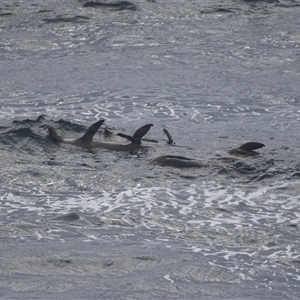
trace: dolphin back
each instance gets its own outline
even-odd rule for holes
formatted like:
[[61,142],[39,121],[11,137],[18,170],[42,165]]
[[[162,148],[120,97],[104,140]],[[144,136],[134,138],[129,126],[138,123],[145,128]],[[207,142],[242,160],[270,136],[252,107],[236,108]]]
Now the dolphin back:
[[204,162],[199,161],[195,159],[188,158],[183,156],[167,155],[163,156],[160,156],[156,158],[151,161],[152,164],[156,164],[165,167],[185,168],[200,168],[208,166],[208,164]]
[[265,147],[265,145],[261,143],[257,142],[250,142],[246,143],[239,147],[239,149],[246,151],[251,151],[262,148],[263,147]]

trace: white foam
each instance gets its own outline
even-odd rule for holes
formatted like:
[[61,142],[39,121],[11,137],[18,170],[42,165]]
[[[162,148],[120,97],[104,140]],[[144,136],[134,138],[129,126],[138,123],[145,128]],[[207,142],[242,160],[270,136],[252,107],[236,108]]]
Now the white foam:
[[9,192],[6,197],[7,200],[10,201],[18,201],[17,198],[18,197],[16,197],[11,193]]
[[174,283],[174,279],[173,281],[170,277],[170,275],[166,275],[162,277],[164,277],[164,278],[172,283]]

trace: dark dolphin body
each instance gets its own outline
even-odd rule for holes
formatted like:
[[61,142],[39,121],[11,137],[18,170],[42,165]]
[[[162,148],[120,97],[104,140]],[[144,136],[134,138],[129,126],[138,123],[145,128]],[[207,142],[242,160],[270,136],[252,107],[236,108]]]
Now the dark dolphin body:
[[[180,168],[198,168],[207,167],[208,163],[207,162],[189,158],[183,156],[169,155],[164,155],[158,157],[154,159],[149,163],[153,164],[158,165],[165,167],[166,166]],[[175,144],[171,135],[166,129],[163,129],[164,134],[166,135],[168,139],[167,143],[170,145],[174,145]]]
[[124,134],[119,133],[117,135],[126,139],[132,143],[128,144],[109,143],[101,142],[94,142],[93,138],[95,134],[104,122],[104,120],[100,120],[89,127],[87,131],[82,137],[74,139],[65,139],[58,135],[56,131],[53,127],[48,127],[49,136],[53,141],[59,143],[63,143],[85,148],[100,148],[115,151],[122,151],[133,152],[137,150],[140,146],[142,137],[147,134],[147,133],[154,124],[148,124],[143,126],[136,131],[132,137]]
[[108,9],[117,11],[126,10],[133,10],[133,11],[137,10],[137,6],[133,3],[126,1],[120,1],[111,3],[107,3],[98,1],[86,1],[83,5],[83,7],[103,8],[107,8]]
[[164,167],[166,166],[180,168],[198,168],[207,167],[209,163],[199,161],[199,160],[189,158],[182,156],[167,155],[163,156],[160,156],[156,158],[151,161],[151,164],[156,164]]
[[[163,155],[165,156],[160,156],[152,160],[150,163],[158,165],[165,167],[166,166],[178,168],[200,168],[207,167],[210,165],[208,162],[195,159],[189,158],[183,156],[167,155]],[[265,145],[261,143],[255,142],[250,142],[245,144],[244,144],[238,148],[232,149],[228,153],[233,155],[248,156],[254,156],[260,154],[254,150],[264,147]],[[166,135],[168,139],[168,144],[173,145],[174,143],[173,139],[169,132],[165,129],[163,131]]]
[[259,149],[266,146],[264,144],[257,142],[248,142],[239,147],[240,148],[231,149],[231,150],[227,152],[232,155],[245,156],[254,156],[259,155],[259,153],[253,150]]

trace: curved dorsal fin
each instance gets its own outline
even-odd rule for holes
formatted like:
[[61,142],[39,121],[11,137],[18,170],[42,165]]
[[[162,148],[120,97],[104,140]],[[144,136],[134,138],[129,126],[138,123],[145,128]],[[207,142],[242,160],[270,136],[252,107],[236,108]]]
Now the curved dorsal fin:
[[167,143],[171,145],[174,144],[173,138],[172,137],[168,131],[164,128],[163,131],[166,136],[167,136],[168,140],[168,142]]
[[246,151],[252,151],[258,149],[259,149],[265,146],[264,144],[257,142],[249,142],[247,143],[246,143],[239,147],[239,149]]
[[137,130],[136,131],[133,136],[125,135],[127,134],[118,133],[117,135],[126,139],[130,141],[131,143],[136,144],[140,144],[142,137],[147,134],[147,133],[153,125],[154,124],[148,124],[141,127]]
[[153,125],[154,124],[147,124],[141,127],[137,130],[136,131],[133,136],[134,139],[139,143],[140,143],[143,136],[145,136],[150,129]]
[[104,120],[100,120],[91,125],[86,132],[81,138],[81,140],[88,143],[88,142],[92,142],[94,136],[104,122]]

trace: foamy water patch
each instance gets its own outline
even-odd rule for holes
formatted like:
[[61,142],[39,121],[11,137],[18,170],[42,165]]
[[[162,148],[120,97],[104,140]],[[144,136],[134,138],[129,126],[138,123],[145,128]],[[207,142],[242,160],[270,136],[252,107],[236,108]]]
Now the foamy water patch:
[[[300,222],[299,203],[300,197],[297,192],[299,182],[278,182],[268,186],[243,186],[239,184],[223,185],[204,181],[183,187],[174,186],[166,188],[161,186],[145,187],[137,186],[132,188],[116,189],[99,189],[98,194],[77,193],[59,194],[46,194],[40,193],[34,197],[15,195],[10,192],[1,197],[1,211],[0,220],[3,226],[2,235],[26,236],[31,235],[46,238],[62,238],[69,231],[83,236],[85,240],[96,240],[101,237],[101,233],[97,231],[100,227],[109,230],[113,228],[128,229],[132,234],[134,229],[158,232],[165,240],[178,239],[183,241],[189,251],[231,262],[250,259],[262,264],[261,258],[265,257],[268,263],[277,265],[278,262],[289,265],[293,268],[297,268],[300,255],[297,234]],[[74,213],[78,218],[70,220],[71,218],[57,219]],[[23,222],[27,225],[19,227]]]
[[104,215],[112,213],[116,215],[120,214],[129,216],[135,214],[142,218],[171,221],[178,225],[189,224],[193,226],[207,225],[212,226],[222,225],[243,226],[254,226],[258,224],[271,228],[274,224],[298,224],[300,220],[299,205],[300,196],[296,193],[299,182],[282,183],[278,182],[268,186],[242,186],[238,184],[224,185],[204,181],[200,183],[180,188],[174,186],[166,188],[157,186],[149,187],[135,187],[127,189],[100,189],[97,194],[90,195],[86,193],[50,194],[41,193],[29,201],[21,195],[16,196],[9,192],[2,197],[1,205],[6,207],[7,212],[15,212],[20,209],[35,212],[41,216],[52,216],[56,214],[68,213],[73,211],[90,214],[99,213]]

